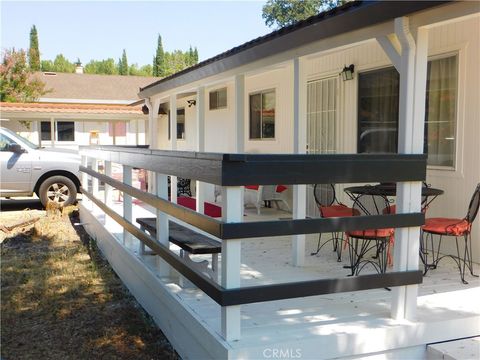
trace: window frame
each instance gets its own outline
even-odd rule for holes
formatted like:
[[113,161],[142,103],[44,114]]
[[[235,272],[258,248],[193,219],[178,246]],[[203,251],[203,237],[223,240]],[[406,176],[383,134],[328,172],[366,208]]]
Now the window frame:
[[[433,54],[428,56],[427,62],[443,59],[451,57],[456,57],[456,68],[457,78],[455,104],[455,129],[454,133],[455,139],[454,153],[452,154],[453,158],[453,165],[427,165],[427,169],[433,170],[450,171],[458,171],[461,160],[458,157],[460,152],[459,147],[462,140],[459,138],[460,134],[459,130],[463,123],[460,113],[460,107],[461,97],[463,96],[461,84],[463,83],[462,76],[462,68],[463,64],[462,49],[450,49],[452,50]],[[356,99],[356,133],[355,131],[356,145],[355,147],[357,154],[359,149],[359,105],[359,80],[360,76],[356,76],[356,88],[357,92]],[[359,70],[357,74],[396,68],[390,64],[386,65]],[[426,137],[425,128],[423,146],[425,149]],[[397,144],[397,154],[398,152],[398,142]],[[397,139],[398,137],[398,129],[397,131]],[[426,107],[425,109],[425,116],[426,114]],[[428,88],[424,91],[427,92]]]
[[[276,121],[277,96],[276,87],[255,91],[248,94],[248,110],[249,114],[248,123],[248,131],[249,141],[275,141],[277,136],[275,127]],[[274,129],[274,137],[263,137],[263,115],[261,116],[260,123],[260,138],[251,138],[251,130],[252,120],[251,116],[252,112],[251,107],[251,97],[257,95],[261,94],[261,106],[263,111],[263,95],[269,93],[273,93],[275,101],[274,106],[274,117],[273,121]]]
[[[53,140],[51,135],[52,133],[51,125],[52,127],[52,121],[42,121],[41,119],[40,124],[40,141],[45,142],[53,142],[70,143],[74,143],[75,141],[75,130],[76,126],[75,125],[75,121],[67,120],[54,120],[53,123],[54,128],[53,131],[54,138]],[[72,123],[73,125],[73,140],[60,140],[59,138],[58,127],[58,123]],[[42,128],[42,124],[48,124],[48,126],[50,130],[49,135],[50,133],[49,139],[43,139],[42,136],[43,133]]]
[[[219,88],[209,91],[209,110],[212,111],[226,109],[228,108],[228,90],[227,86],[225,86],[220,88]],[[211,95],[215,93],[216,93],[216,100],[217,106],[219,101],[218,102],[219,97],[218,95],[220,91],[225,91],[225,104],[224,106],[220,106],[212,107],[212,102]]]

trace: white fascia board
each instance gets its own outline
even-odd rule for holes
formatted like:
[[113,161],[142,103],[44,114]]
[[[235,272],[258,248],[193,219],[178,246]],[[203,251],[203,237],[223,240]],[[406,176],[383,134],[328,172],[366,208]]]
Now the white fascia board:
[[14,112],[2,111],[2,116],[11,120],[41,120],[45,119],[50,120],[51,118],[58,119],[63,119],[87,121],[107,121],[118,120],[116,121],[145,120],[149,116],[141,114],[137,115],[127,114],[86,114],[64,113],[54,113],[22,112]]
[[122,105],[129,105],[139,100],[140,99],[124,100],[120,100],[98,99],[79,99],[49,98],[41,97],[36,101],[42,103],[64,103],[87,104],[99,104]]

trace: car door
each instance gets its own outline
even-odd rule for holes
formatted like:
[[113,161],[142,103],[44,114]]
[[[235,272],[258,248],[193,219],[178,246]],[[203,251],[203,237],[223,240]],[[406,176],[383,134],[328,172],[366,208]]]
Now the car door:
[[31,185],[31,168],[32,166],[31,155],[26,148],[24,152],[15,152],[11,151],[10,146],[18,143],[6,135],[0,132],[0,162],[1,166],[0,181],[0,193],[4,196],[8,196],[10,194],[26,193],[27,194],[32,192]]

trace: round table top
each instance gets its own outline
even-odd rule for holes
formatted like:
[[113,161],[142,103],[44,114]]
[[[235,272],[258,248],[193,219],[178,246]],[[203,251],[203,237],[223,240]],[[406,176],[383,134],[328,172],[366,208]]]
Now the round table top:
[[[396,184],[380,184],[376,185],[371,185],[355,186],[349,187],[344,189],[344,191],[354,194],[361,195],[365,194],[387,196],[396,196]],[[422,196],[430,197],[431,196],[438,196],[443,194],[444,192],[443,190],[431,187],[422,186]]]

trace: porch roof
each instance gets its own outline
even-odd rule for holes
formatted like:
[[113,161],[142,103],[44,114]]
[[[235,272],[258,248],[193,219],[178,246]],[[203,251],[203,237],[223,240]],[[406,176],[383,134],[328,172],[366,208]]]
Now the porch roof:
[[141,106],[113,105],[99,104],[74,104],[52,103],[15,103],[1,102],[0,105],[1,112],[22,113],[41,113],[62,114],[66,113],[81,114],[120,114],[143,115],[141,108]]
[[245,43],[193,66],[141,88],[138,97],[144,98],[218,74],[283,52],[334,36],[364,28],[403,16],[447,3],[452,1],[351,1],[342,6],[319,14]]

